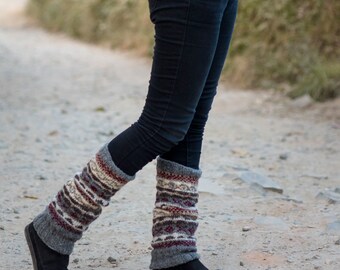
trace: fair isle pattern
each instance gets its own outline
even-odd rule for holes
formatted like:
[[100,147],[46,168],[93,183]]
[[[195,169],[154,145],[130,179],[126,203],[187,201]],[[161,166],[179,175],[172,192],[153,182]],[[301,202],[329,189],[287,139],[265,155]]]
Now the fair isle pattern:
[[153,226],[152,230],[153,238],[151,244],[153,248],[152,255],[151,269],[165,268],[173,266],[180,263],[184,263],[190,260],[196,256],[196,239],[194,235],[198,226],[198,212],[196,206],[198,199],[198,192],[197,190],[198,180],[201,174],[199,170],[195,170],[176,163],[159,158],[157,161],[157,189],[155,205],[153,213]]
[[120,188],[134,178],[133,176],[127,176],[115,166],[108,151],[106,144],[87,164],[80,173],[75,174],[75,176],[65,184],[48,206],[44,213],[36,218],[35,227],[39,235],[44,235],[41,219],[52,221],[54,227],[52,231],[65,232],[65,238],[75,241],[79,239],[84,231],[88,229],[89,225],[101,214],[103,206],[109,205],[110,199]]
[[101,213],[101,207],[109,205],[110,198],[124,185],[128,182],[128,181],[116,175],[105,163],[98,153],[95,158],[91,159],[81,173],[77,173],[72,180],[67,182],[67,183],[58,193],[55,199],[49,204],[49,211],[58,224],[62,224],[64,229],[81,232],[86,230],[91,222],[93,222]]

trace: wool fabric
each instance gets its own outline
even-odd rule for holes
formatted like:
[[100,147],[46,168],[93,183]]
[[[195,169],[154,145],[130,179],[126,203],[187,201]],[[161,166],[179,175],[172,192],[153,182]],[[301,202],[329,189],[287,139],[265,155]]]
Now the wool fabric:
[[155,206],[153,213],[153,227],[152,231],[153,237],[151,245],[153,248],[150,269],[162,269],[180,265],[199,258],[197,251],[195,233],[198,226],[198,212],[196,206],[198,199],[198,181],[201,175],[201,171],[196,169],[190,168],[174,162],[160,158],[157,158],[157,187]]
[[108,146],[106,143],[87,164],[80,173],[75,174],[72,180],[67,182],[48,205],[45,210],[36,217],[33,221],[33,225],[38,235],[45,244],[52,249],[62,254],[68,255],[72,253],[75,242],[81,238],[84,231],[86,231],[91,223],[98,218],[102,211],[102,207],[109,205],[110,199],[114,194],[135,177],[127,175],[115,165],[108,150]]

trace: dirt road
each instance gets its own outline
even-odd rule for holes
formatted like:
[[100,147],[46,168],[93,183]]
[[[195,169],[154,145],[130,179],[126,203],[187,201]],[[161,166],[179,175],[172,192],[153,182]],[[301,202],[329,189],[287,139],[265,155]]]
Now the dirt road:
[[[198,245],[203,262],[212,270],[264,269],[307,270],[315,269],[335,270],[340,268],[340,100],[317,105],[304,98],[293,102],[277,93],[269,91],[237,91],[221,86],[207,127],[201,165],[203,174],[200,186]],[[81,43],[59,34],[47,33],[23,16],[24,0],[0,0],[0,182],[1,186],[0,207],[0,270],[32,269],[28,249],[24,241],[23,228],[41,210],[63,184],[84,166],[88,159],[105,143],[136,120],[143,107],[151,65],[148,60],[135,58],[124,53]],[[155,167],[154,161],[137,174],[137,179],[114,197],[111,204],[78,243],[71,258],[70,269],[114,269],[138,270],[149,269],[152,210],[155,194]],[[259,184],[249,184],[267,178],[273,181],[264,188]]]

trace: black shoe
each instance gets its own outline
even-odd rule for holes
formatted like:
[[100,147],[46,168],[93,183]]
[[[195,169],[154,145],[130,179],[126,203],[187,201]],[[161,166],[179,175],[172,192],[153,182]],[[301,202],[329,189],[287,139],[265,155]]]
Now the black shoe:
[[209,270],[197,259],[196,259],[187,263],[180,265],[169,268],[163,269],[158,269],[161,270]]
[[34,270],[66,270],[69,263],[69,256],[61,254],[51,249],[45,244],[42,241],[38,236],[33,226],[33,223],[31,223],[25,227],[25,234],[26,240],[28,244],[32,259]]

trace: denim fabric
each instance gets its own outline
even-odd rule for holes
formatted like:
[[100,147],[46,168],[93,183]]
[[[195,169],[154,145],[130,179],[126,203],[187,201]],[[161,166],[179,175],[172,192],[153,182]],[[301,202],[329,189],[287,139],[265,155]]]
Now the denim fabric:
[[146,101],[142,112],[138,120],[109,143],[109,150],[115,164],[126,174],[133,175],[148,163],[159,155],[163,158],[195,169],[199,169],[199,163],[204,129],[212,104],[222,69],[227,53],[232,34],[237,11],[237,0],[149,0],[150,18],[155,26],[155,41],[153,62]]

